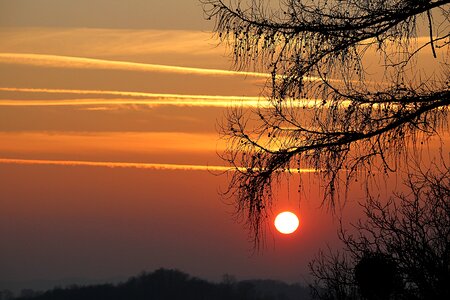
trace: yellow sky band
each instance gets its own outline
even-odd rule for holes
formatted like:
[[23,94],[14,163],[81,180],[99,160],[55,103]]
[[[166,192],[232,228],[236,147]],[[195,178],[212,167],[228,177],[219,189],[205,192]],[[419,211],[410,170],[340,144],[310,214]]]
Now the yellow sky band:
[[164,100],[148,100],[126,99],[84,99],[62,100],[0,100],[0,106],[24,106],[28,107],[35,106],[95,106],[99,105],[103,106],[126,105],[135,105],[158,106],[178,106],[201,107],[229,107],[233,105],[237,105],[245,107],[252,107],[263,106],[263,104],[258,101],[243,99],[239,101],[225,100],[197,100],[193,99],[189,100],[173,99],[168,98]]
[[[25,159],[20,159],[0,158],[0,163],[5,164],[37,165],[46,165],[69,166],[105,167],[112,168],[134,168],[139,169],[162,170],[192,171],[218,171],[220,172],[235,171],[235,169],[227,166],[190,165],[184,164],[171,164],[149,163],[116,162],[107,162],[85,161],[61,160],[47,160]],[[291,173],[310,173],[317,172],[315,169],[292,169]],[[244,171],[247,169],[245,168],[239,168],[239,170]]]
[[141,63],[122,61],[67,56],[25,53],[0,53],[0,63],[17,64],[21,64],[45,67],[70,68],[87,69],[97,69],[120,70],[130,71],[153,72],[161,72],[185,74],[208,75],[233,76],[239,75],[243,76],[260,77],[266,78],[270,77],[270,74],[253,72],[245,72],[226,70],[189,67],[174,66],[157,64]]
[[[249,96],[233,96],[211,95],[194,95],[153,93],[143,92],[121,91],[89,90],[67,89],[24,88],[4,87],[0,87],[0,91],[9,92],[41,93],[60,94],[90,95],[117,96],[150,99],[153,99],[149,101],[135,99],[95,99],[33,100],[16,100],[10,99],[0,100],[0,106],[69,106],[92,105],[121,105],[134,104],[158,106],[164,105],[181,106],[200,106],[223,107],[228,107],[236,105],[246,107],[258,107],[270,106],[270,102],[266,101],[265,97]],[[298,105],[303,106],[314,106],[322,100],[318,99],[299,99]]]
[[[89,58],[68,56],[27,53],[0,53],[0,63],[29,65],[43,67],[65,68],[88,69],[99,69],[116,70],[129,71],[152,72],[159,72],[185,74],[204,75],[227,76],[241,76],[265,78],[271,78],[271,74],[267,73],[227,70],[177,66],[157,64],[131,62]],[[310,76],[303,79],[312,81],[321,80],[317,77]]]
[[67,89],[57,89],[35,88],[26,88],[4,87],[0,87],[0,91],[11,92],[43,93],[58,94],[68,94],[91,95],[102,95],[121,96],[125,96],[141,98],[162,98],[185,99],[206,99],[229,100],[243,100],[241,99],[251,100],[255,101],[261,99],[261,97],[251,96],[233,96],[211,95],[191,95],[181,94],[159,93],[140,92],[128,91],[93,90]]

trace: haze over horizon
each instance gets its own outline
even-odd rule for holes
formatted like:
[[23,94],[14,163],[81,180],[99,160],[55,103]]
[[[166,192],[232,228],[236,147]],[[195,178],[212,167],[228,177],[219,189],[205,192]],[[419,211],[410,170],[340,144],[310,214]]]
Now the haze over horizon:
[[[87,278],[99,279],[131,276],[144,270],[151,271],[158,268],[174,268],[210,280],[219,280],[223,274],[231,274],[240,279],[269,278],[299,283],[308,277],[307,264],[320,248],[336,244],[337,219],[321,206],[321,189],[315,173],[307,172],[295,175],[289,183],[282,183],[276,192],[277,202],[272,213],[290,209],[299,213],[300,227],[296,233],[288,236],[282,235],[269,226],[265,249],[260,253],[254,253],[246,230],[232,215],[234,208],[221,197],[220,190],[226,188],[226,175],[214,176],[223,171],[224,162],[217,156],[225,147],[216,130],[227,108],[237,105],[252,107],[262,100],[261,89],[267,81],[267,75],[252,71],[240,73],[233,69],[225,48],[218,45],[211,32],[213,24],[205,20],[199,0],[136,0],[132,1],[88,0],[71,1],[65,0],[0,0],[0,162],[0,282]],[[358,216],[357,202],[364,198],[363,188],[355,183],[355,191],[348,200],[343,214],[351,219]],[[299,175],[307,187],[304,193],[297,193]],[[385,185],[400,185],[395,180]],[[388,189],[380,195],[388,196]]]

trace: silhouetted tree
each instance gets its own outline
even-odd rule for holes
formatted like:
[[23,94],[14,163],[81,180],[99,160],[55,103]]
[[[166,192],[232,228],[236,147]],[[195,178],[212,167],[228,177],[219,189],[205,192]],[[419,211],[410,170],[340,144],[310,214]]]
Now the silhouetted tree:
[[[20,300],[101,300],[145,300],[149,299],[156,300],[227,300],[231,299],[242,300],[253,300],[298,299],[298,297],[305,294],[305,288],[274,281],[253,281],[249,280],[245,281],[227,280],[223,283],[216,284],[197,278],[176,270],[159,269],[150,273],[142,273],[139,275],[131,278],[127,281],[116,285],[106,284],[87,286],[81,286],[73,285],[67,288],[58,288],[39,294],[25,294],[15,299]],[[275,290],[277,295],[272,295]]]
[[[231,47],[235,64],[238,69],[254,68],[271,74],[263,94],[268,99],[252,110],[230,109],[220,130],[228,146],[222,156],[235,170],[230,179],[227,195],[235,199],[237,212],[244,215],[257,244],[262,223],[272,202],[272,184],[283,174],[295,172],[301,168],[312,168],[318,171],[325,184],[324,202],[332,205],[339,196],[340,182],[348,183],[356,174],[366,179],[372,177],[372,168],[382,172],[393,171],[410,145],[446,129],[448,109],[450,103],[448,55],[449,33],[449,0],[288,0],[280,1],[236,0],[202,0],[206,18],[215,20],[215,31],[221,41]],[[430,55],[441,64],[430,72],[416,67],[419,56],[430,49]],[[422,23],[428,35],[426,39],[417,39],[418,23]],[[378,66],[372,70],[370,64]]]
[[315,281],[310,286],[313,298],[324,300],[354,300],[358,299],[358,291],[354,277],[354,263],[350,257],[341,251],[333,251],[329,248],[327,252],[320,250],[317,256],[309,265],[310,271]]
[[406,183],[410,192],[397,195],[386,203],[378,199],[369,199],[363,206],[366,218],[353,225],[353,232],[341,228],[340,237],[344,245],[344,251],[339,253],[331,252],[320,252],[316,259],[310,264],[310,269],[315,279],[312,290],[318,299],[362,299],[387,299],[392,296],[396,299],[450,299],[450,169],[443,165],[440,171],[431,171],[423,172],[416,170],[409,177]]
[[382,253],[370,252],[364,254],[355,267],[354,273],[356,284],[362,297],[369,300],[389,300],[394,293],[401,288],[401,280],[396,263],[389,255]]

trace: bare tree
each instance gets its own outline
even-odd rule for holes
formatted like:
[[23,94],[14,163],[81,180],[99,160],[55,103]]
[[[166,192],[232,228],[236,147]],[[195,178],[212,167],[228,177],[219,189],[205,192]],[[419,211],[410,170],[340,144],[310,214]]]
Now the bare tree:
[[[215,31],[220,41],[231,47],[236,69],[253,69],[271,74],[263,93],[265,99],[258,108],[250,110],[240,108],[230,109],[221,127],[221,134],[228,144],[222,158],[236,170],[231,177],[227,194],[236,200],[237,212],[245,217],[256,242],[268,209],[272,203],[272,186],[283,174],[301,171],[301,168],[311,168],[319,172],[325,187],[324,203],[333,205],[339,197],[340,181],[344,187],[356,176],[371,177],[375,166],[380,173],[394,171],[410,146],[448,130],[447,118],[450,101],[449,81],[450,75],[448,56],[450,39],[449,26],[449,0],[294,0],[275,1],[239,0],[202,0],[206,18],[215,20]],[[427,51],[436,64],[433,70],[419,69],[419,61]],[[428,37],[417,38],[418,24],[424,24]],[[372,70],[369,64],[377,66]]]
[[332,251],[320,253],[309,265],[316,282],[312,286],[318,299],[361,299],[360,295],[369,300],[368,295],[379,295],[378,299],[387,299],[394,294],[400,299],[450,299],[450,170],[444,166],[441,171],[413,172],[406,182],[409,192],[397,195],[387,202],[372,198],[363,204],[365,218],[354,224],[352,230],[345,230],[341,227],[340,238],[345,248],[337,255]]
[[321,250],[313,261],[310,262],[309,267],[314,280],[310,287],[313,298],[324,300],[348,300],[357,299],[359,294],[355,282],[353,271],[353,262],[346,253],[335,251],[329,248],[327,252]]

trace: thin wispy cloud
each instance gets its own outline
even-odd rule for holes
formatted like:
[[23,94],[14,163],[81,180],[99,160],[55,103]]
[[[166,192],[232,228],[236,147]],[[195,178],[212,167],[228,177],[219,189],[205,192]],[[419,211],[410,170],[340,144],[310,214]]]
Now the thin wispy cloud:
[[[24,159],[18,159],[0,158],[0,164],[9,164],[32,165],[45,165],[68,166],[106,167],[109,168],[130,168],[154,170],[195,171],[216,171],[220,172],[235,171],[235,168],[224,166],[210,165],[200,165],[178,164],[143,163],[119,162],[104,162],[86,161],[64,160],[46,160]],[[297,169],[291,172],[300,173],[312,173],[317,171],[313,169]],[[244,168],[239,168],[239,170],[243,171],[247,170]]]
[[188,55],[199,55],[217,60],[224,52],[223,47],[217,47],[217,41],[213,40],[210,32],[186,30],[175,30],[141,29],[137,30],[129,29],[84,28],[32,27],[23,28],[18,27],[0,28],[1,48],[0,52],[17,53],[57,53],[61,55],[81,56],[82,57],[91,55],[111,57],[139,55],[164,54],[169,53],[173,56]]
[[[257,100],[240,99],[239,102],[236,100],[215,100],[188,98],[184,99],[170,98],[163,98],[165,99],[150,100],[128,99],[84,99],[62,100],[0,100],[0,106],[24,106],[28,107],[35,106],[95,106],[99,105],[108,106],[135,105],[143,105],[152,107],[159,106],[178,106],[201,107],[229,107],[235,104],[239,104],[239,106],[248,107],[254,107],[258,106],[259,101]],[[102,107],[106,110],[108,108]]]
[[32,93],[65,94],[85,96],[119,96],[128,98],[101,99],[96,98],[92,99],[78,99],[38,100],[16,100],[8,99],[0,100],[0,106],[78,106],[101,105],[137,105],[160,106],[188,106],[211,107],[228,107],[234,104],[251,107],[257,106],[260,101],[260,97],[242,96],[199,95],[171,94],[139,92],[117,91],[87,90],[53,89],[41,89],[19,88],[8,88],[2,87],[0,91],[11,92]]
[[157,64],[141,63],[122,61],[99,59],[80,57],[53,55],[26,53],[0,53],[0,63],[27,65],[43,67],[64,68],[87,69],[98,69],[115,70],[128,71],[151,72],[158,72],[184,74],[202,75],[211,76],[209,75],[224,76],[243,76],[268,78],[272,75],[266,73],[248,72],[233,71],[229,70],[213,69],[189,67],[176,66]]
[[195,165],[183,164],[173,164],[151,163],[143,163],[121,162],[108,162],[86,161],[64,160],[46,160],[24,159],[18,159],[0,158],[0,164],[10,164],[33,165],[46,165],[69,166],[79,166],[96,167],[119,168],[134,168],[138,169],[161,170],[170,170],[193,171],[229,171],[231,167],[221,166]]
[[[217,69],[189,67],[168,65],[158,64],[142,63],[123,61],[100,59],[81,57],[41,54],[27,53],[0,53],[0,63],[27,65],[42,67],[64,68],[83,69],[93,69],[112,70],[127,71],[150,72],[156,72],[182,74],[210,76],[239,76],[263,78],[268,79],[272,77],[272,74],[266,73]],[[320,77],[308,76],[303,80],[316,81],[320,81]],[[283,77],[283,75],[275,75],[278,77]],[[331,79],[331,81],[341,81],[339,80]]]
[[238,96],[231,96],[209,95],[191,95],[179,94],[157,93],[127,91],[94,90],[68,89],[57,89],[35,88],[26,88],[4,87],[0,87],[0,91],[13,92],[41,93],[60,94],[92,95],[98,95],[121,96],[141,98],[161,98],[184,99],[206,99],[229,100],[236,100],[247,99],[256,100],[260,97]]
[[[48,89],[20,88],[0,87],[0,91],[11,92],[37,93],[60,94],[65,94],[91,96],[101,95],[102,96],[112,96],[133,97],[131,98],[85,99],[77,99],[37,100],[18,100],[8,99],[0,100],[0,106],[82,106],[101,105],[105,106],[124,105],[172,106],[187,106],[210,107],[228,107],[236,105],[244,107],[260,107],[269,106],[270,103],[261,97],[251,96],[232,96],[210,95],[196,95],[174,94],[122,91],[89,90],[65,89]],[[301,106],[309,105],[314,107],[320,100],[318,99],[299,99],[297,103]]]

